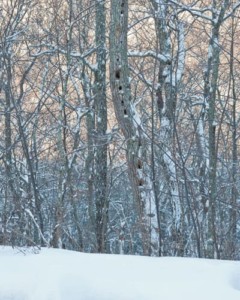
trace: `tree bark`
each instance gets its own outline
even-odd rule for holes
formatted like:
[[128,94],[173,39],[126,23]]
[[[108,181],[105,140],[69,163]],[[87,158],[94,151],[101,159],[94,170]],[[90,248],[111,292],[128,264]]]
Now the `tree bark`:
[[107,195],[107,138],[106,134],[107,128],[107,110],[106,87],[106,22],[105,1],[96,1],[96,26],[95,33],[96,31],[97,63],[97,69],[95,73],[95,86],[94,99],[95,105],[96,127],[96,131],[97,135],[95,139],[96,156],[95,157],[95,180],[96,202],[96,225],[97,247],[98,252],[102,253],[106,251],[106,237],[108,217],[108,207],[109,205]]

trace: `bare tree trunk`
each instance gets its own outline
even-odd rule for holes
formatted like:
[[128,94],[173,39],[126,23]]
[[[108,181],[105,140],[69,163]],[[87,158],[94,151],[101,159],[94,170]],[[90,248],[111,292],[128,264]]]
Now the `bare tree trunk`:
[[230,239],[229,251],[228,249],[229,255],[228,259],[237,259],[237,251],[236,247],[237,237],[237,201],[239,194],[237,184],[237,167],[238,155],[237,132],[237,128],[238,124],[237,119],[237,100],[236,87],[234,69],[234,40],[235,36],[234,27],[234,18],[232,18],[232,34],[231,38],[230,59],[230,80],[229,87],[232,91],[233,104],[232,111],[232,171],[232,181],[231,198],[229,216],[230,236],[229,241]]
[[111,88],[116,117],[126,140],[127,148],[127,156],[128,172],[135,202],[137,207],[138,219],[141,235],[143,251],[145,255],[149,254],[148,232],[147,232],[145,216],[145,198],[144,187],[146,183],[143,176],[143,140],[141,136],[141,129],[136,114],[135,108],[131,100],[131,92],[130,88],[129,75],[127,51],[128,14],[128,0],[111,0],[111,16],[110,39],[110,74]]
[[170,35],[169,29],[167,26],[167,20],[169,15],[167,1],[163,0],[158,1],[152,0],[152,2],[155,12],[155,23],[158,45],[158,50],[160,54],[165,56],[168,60],[160,62],[158,76],[158,87],[156,95],[159,113],[160,123],[160,138],[161,148],[160,153],[162,169],[165,179],[166,193],[173,209],[172,237],[176,245],[177,250],[181,237],[181,233],[180,231],[182,210],[180,200],[177,178],[177,171],[175,163],[175,132],[176,128],[175,119],[177,100],[177,85],[182,76],[185,60],[184,37],[184,29],[182,25],[178,24],[176,29],[178,32],[178,43],[177,68],[174,72],[173,61],[169,59],[172,57]]
[[229,4],[229,0],[225,0],[223,4],[219,10],[216,1],[214,0],[212,4],[212,27],[211,38],[209,43],[208,64],[208,68],[205,81],[206,89],[205,95],[208,112],[208,136],[209,158],[209,200],[208,223],[208,231],[207,256],[212,258],[215,257],[220,258],[220,253],[219,253],[217,236],[216,225],[216,211],[217,189],[216,177],[217,165],[217,156],[216,133],[217,122],[216,117],[216,101],[220,56],[219,35],[220,27],[224,19],[224,15],[227,8]]
[[107,141],[106,137],[107,125],[107,110],[106,87],[106,22],[105,1],[96,1],[96,30],[95,28],[96,35],[97,59],[97,69],[95,72],[95,90],[94,97],[96,116],[96,131],[97,135],[95,140],[96,154],[95,169],[96,173],[95,178],[96,202],[96,231],[98,252],[102,253],[106,251],[106,236],[108,217],[108,206],[107,191]]

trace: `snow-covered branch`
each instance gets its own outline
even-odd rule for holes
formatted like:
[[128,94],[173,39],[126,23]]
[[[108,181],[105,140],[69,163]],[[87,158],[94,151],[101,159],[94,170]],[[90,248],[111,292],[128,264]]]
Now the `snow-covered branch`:
[[128,51],[128,56],[131,57],[139,57],[143,58],[150,57],[154,58],[160,61],[161,62],[168,63],[170,64],[171,62],[170,57],[157,53],[154,51],[149,50],[147,51],[130,51],[132,50]]

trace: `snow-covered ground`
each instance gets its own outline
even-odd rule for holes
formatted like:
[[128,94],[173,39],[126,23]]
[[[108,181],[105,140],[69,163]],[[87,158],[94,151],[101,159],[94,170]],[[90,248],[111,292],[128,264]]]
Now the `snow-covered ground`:
[[27,250],[25,255],[19,250],[3,246],[0,250],[0,300],[240,300],[240,262],[235,262],[185,258],[161,258],[108,255],[86,254],[63,250],[43,249],[38,255]]

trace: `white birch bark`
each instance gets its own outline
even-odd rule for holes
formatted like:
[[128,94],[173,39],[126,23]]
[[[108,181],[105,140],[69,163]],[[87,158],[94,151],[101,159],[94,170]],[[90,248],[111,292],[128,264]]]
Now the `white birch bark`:
[[[157,101],[160,119],[160,134],[159,136],[161,144],[161,155],[162,165],[167,187],[167,193],[173,209],[173,235],[177,237],[179,232],[182,212],[178,187],[177,173],[175,161],[175,157],[173,147],[174,143],[175,119],[177,95],[176,93],[177,87],[183,75],[185,62],[184,29],[183,23],[178,25],[178,41],[177,66],[176,70],[173,72],[173,60],[170,62],[160,62],[158,80]],[[169,28],[167,26],[166,21],[169,17],[167,0],[159,0],[157,1],[153,0],[152,2],[155,10],[155,23],[158,41],[158,51],[166,57],[171,57],[171,45]]]

